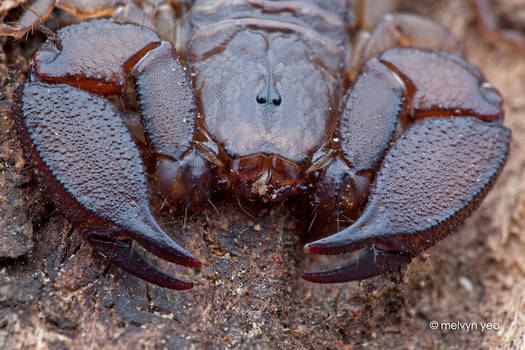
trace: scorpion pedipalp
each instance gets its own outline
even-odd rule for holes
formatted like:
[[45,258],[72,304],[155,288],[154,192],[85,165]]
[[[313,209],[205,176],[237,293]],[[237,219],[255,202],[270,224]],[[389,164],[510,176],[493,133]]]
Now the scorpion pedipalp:
[[412,261],[410,257],[405,256],[388,252],[379,248],[370,245],[357,259],[348,263],[332,269],[312,272],[305,272],[300,276],[307,281],[318,283],[339,283],[354,280],[361,280],[376,276],[390,271],[397,267],[406,265]]
[[333,235],[305,245],[306,253],[325,254],[337,254],[351,252],[364,247],[379,247],[379,253],[373,253],[377,260],[369,267],[372,252],[368,251],[355,262],[332,270],[303,274],[304,279],[325,282],[337,278],[339,282],[360,279],[362,274],[371,277],[408,263],[411,259],[440,240],[465,219],[487,193],[505,162],[510,136],[508,129],[501,126],[486,123],[474,117],[450,118],[427,118],[416,123],[399,137],[387,153],[379,171],[363,213],[353,225]]
[[138,251],[133,248],[131,241],[127,240],[110,240],[94,237],[90,237],[88,240],[91,246],[98,252],[108,258],[111,262],[125,271],[139,278],[166,288],[181,290],[192,289],[193,283],[186,281],[180,280],[164,273],[146,260]]
[[[162,259],[185,266],[200,267],[200,261],[173,241],[156,223],[149,206],[148,186],[139,150],[131,137],[119,111],[105,99],[67,85],[30,82],[25,84],[21,93],[23,102],[15,113],[16,121],[23,147],[36,167],[46,189],[54,194],[54,202],[74,222],[93,247],[128,272],[162,286],[177,289],[191,289],[191,283],[177,280],[158,271],[135,252],[129,241],[135,240],[146,249]],[[108,130],[104,137],[100,137],[100,130]]]

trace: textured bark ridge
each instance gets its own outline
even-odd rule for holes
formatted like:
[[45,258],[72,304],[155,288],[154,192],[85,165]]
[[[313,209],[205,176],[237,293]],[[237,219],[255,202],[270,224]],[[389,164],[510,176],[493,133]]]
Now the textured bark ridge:
[[[349,260],[348,256],[308,257],[304,255],[295,216],[300,210],[287,205],[261,208],[243,207],[230,198],[215,198],[196,214],[175,212],[160,201],[153,199],[152,206],[164,230],[202,262],[201,271],[169,266],[169,273],[194,281],[194,289],[184,292],[168,290],[148,284],[108,264],[106,259],[95,253],[72,226],[42,194],[22,154],[9,112],[15,88],[23,80],[31,54],[46,38],[36,32],[26,42],[0,38],[0,349],[66,349],[89,348],[121,349],[142,347],[148,349],[220,348],[333,349],[388,348],[489,348],[518,349],[525,346],[525,296],[525,238],[525,137],[525,86],[521,83],[525,76],[525,61],[522,53],[487,45],[475,24],[473,13],[466,3],[459,2],[405,1],[404,10],[418,13],[444,24],[464,43],[465,58],[478,67],[505,99],[505,125],[512,129],[511,151],[505,168],[486,199],[458,231],[412,262],[407,269],[364,281],[335,285],[315,285],[298,278],[302,271],[334,266]],[[506,13],[511,17],[525,9],[519,0],[509,0],[496,5],[498,14]],[[454,324],[477,324],[471,331],[452,330]],[[60,16],[47,21],[51,30],[60,23]],[[437,331],[429,328],[432,319],[439,323]],[[508,23],[520,27],[509,17]],[[498,330],[486,328],[489,323]]]

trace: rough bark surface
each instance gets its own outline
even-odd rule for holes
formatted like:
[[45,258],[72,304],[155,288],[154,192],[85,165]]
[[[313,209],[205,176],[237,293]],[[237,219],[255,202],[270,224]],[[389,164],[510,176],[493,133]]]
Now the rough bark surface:
[[[482,348],[518,349],[525,347],[525,144],[525,55],[507,48],[488,46],[481,36],[471,9],[465,1],[415,1],[405,1],[405,9],[431,18],[449,28],[464,44],[464,57],[483,71],[489,81],[502,92],[506,102],[506,124],[513,132],[510,158],[497,183],[479,208],[458,231],[412,262],[408,269],[364,281],[335,285],[314,285],[299,279],[298,272],[324,264],[335,265],[338,258],[314,258],[303,255],[293,210],[286,205],[265,209],[251,218],[233,201],[217,199],[197,213],[184,217],[154,203],[162,225],[184,246],[204,263],[200,272],[178,269],[174,272],[194,280],[196,285],[192,291],[176,292],[147,284],[109,265],[80,238],[78,233],[42,194],[21,152],[9,113],[13,89],[24,77],[29,56],[44,39],[42,34],[30,35],[27,40],[0,39],[0,349],[160,349],[271,348],[280,349],[443,348],[473,349]],[[518,0],[497,2],[498,13],[508,13],[507,23],[525,29],[525,6]],[[428,323],[432,321],[476,324],[477,329],[463,330],[443,329],[431,330]],[[500,329],[482,329],[483,322],[489,322]],[[48,23],[52,28],[58,20],[52,18]]]

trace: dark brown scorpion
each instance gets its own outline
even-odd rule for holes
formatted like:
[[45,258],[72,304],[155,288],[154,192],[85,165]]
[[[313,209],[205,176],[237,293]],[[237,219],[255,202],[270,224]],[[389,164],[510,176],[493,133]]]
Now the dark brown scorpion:
[[[189,289],[193,284],[165,274],[143,258],[132,246],[135,241],[153,254],[175,264],[199,268],[199,260],[177,244],[160,227],[150,211],[146,163],[154,164],[152,172],[164,194],[182,207],[197,208],[215,192],[228,191],[245,200],[282,201],[288,198],[301,200],[311,213],[330,225],[342,216],[356,221],[349,227],[305,246],[305,253],[336,254],[363,250],[356,260],[330,270],[302,273],[302,277],[311,282],[332,283],[370,278],[402,266],[454,230],[481,201],[502,169],[509,147],[510,131],[502,125],[503,115],[502,98],[476,68],[455,55],[458,44],[444,28],[419,17],[402,14],[387,15],[377,24],[360,12],[355,18],[351,0],[315,1],[195,0],[189,7],[177,36],[177,49],[147,26],[100,19],[60,28],[34,55],[30,78],[21,89],[14,115],[23,149],[40,181],[59,209],[76,225],[93,248],[122,269],[149,282],[172,289]],[[129,76],[134,79],[143,128],[129,129],[122,111],[103,96],[125,94]],[[17,28],[0,25],[0,34],[20,33],[29,26],[23,23]],[[53,7],[56,2],[39,0],[38,4]],[[107,1],[109,12],[118,1]],[[370,36],[360,29],[374,28]],[[145,141],[131,135],[145,134]]]

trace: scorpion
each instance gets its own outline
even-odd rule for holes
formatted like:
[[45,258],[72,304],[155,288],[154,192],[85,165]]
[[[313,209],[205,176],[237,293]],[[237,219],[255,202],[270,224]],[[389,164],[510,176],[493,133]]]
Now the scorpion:
[[[509,148],[510,132],[503,124],[503,99],[477,68],[460,58],[458,41],[443,27],[421,17],[395,12],[398,2],[334,1],[197,0],[156,7],[156,16],[148,15],[147,5],[141,7],[129,1],[102,0],[97,2],[37,0],[16,25],[0,24],[0,35],[22,36],[45,19],[56,6],[78,16],[91,18],[112,15],[118,19],[94,19],[58,29],[34,54],[28,79],[19,90],[13,113],[21,146],[43,187],[58,208],[76,226],[93,249],[130,274],[163,287],[180,290],[192,288],[193,283],[169,275],[147,260],[134,246],[135,241],[156,257],[184,266],[198,268],[201,261],[178,244],[159,226],[150,209],[148,176],[152,177],[163,195],[180,208],[198,209],[216,192],[229,192],[246,201],[279,202],[296,199],[330,229],[340,216],[352,219],[351,225],[305,245],[306,254],[338,254],[362,251],[355,260],[331,269],[302,273],[301,278],[316,283],[336,283],[371,278],[409,264],[411,260],[452,232],[480,204],[503,167]],[[124,95],[133,80],[141,123],[129,123],[130,117],[107,97]],[[473,1],[488,32],[495,34],[484,1]],[[164,14],[183,13],[175,29],[163,22]],[[507,41],[519,45],[520,38],[503,35]]]

